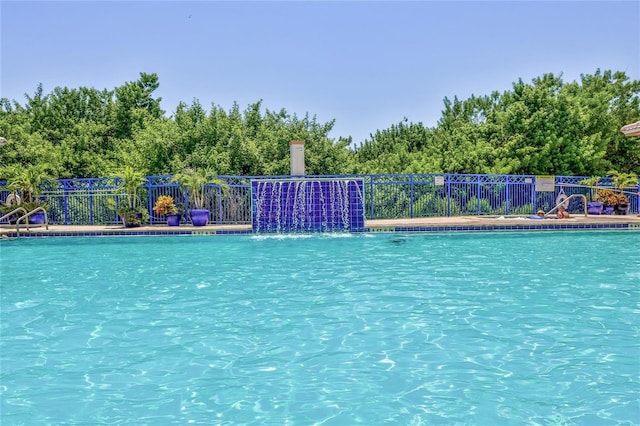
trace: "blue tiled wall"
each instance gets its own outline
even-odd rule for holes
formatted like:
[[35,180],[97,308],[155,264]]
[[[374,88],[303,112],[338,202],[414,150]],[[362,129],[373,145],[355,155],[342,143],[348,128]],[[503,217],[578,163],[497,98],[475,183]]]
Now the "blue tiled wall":
[[252,181],[252,215],[253,231],[270,233],[277,232],[338,232],[342,231],[357,232],[363,232],[364,225],[363,180],[293,179],[291,180],[260,180]]

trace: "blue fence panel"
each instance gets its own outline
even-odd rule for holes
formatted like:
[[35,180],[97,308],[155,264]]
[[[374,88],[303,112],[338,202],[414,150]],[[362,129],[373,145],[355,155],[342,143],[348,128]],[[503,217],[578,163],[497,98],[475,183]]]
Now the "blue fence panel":
[[[345,175],[305,176],[305,178],[322,178],[357,179],[363,182],[363,205],[366,218],[373,219],[468,215],[530,215],[539,210],[549,211],[556,205],[559,195],[584,194],[590,201],[598,189],[584,185],[586,177],[576,176],[556,176],[554,191],[536,193],[536,177],[529,175],[433,174],[380,174],[375,175]],[[119,223],[117,209],[126,199],[118,178],[86,178],[82,179],[63,179],[43,189],[42,199],[47,203],[50,223],[74,225]],[[286,179],[292,176],[218,176],[227,183],[225,191],[218,185],[209,185],[205,202],[210,212],[210,224],[252,224],[252,206],[251,181],[263,179]],[[140,203],[149,211],[150,223],[165,223],[165,218],[157,215],[152,210],[159,195],[171,195],[179,207],[186,212],[189,207],[188,194],[168,176],[149,176],[147,182],[139,192]],[[625,193],[629,199],[631,214],[640,211],[640,182],[638,187],[626,188]],[[573,199],[568,210],[572,213],[584,213],[581,199]],[[0,182],[0,206],[7,197],[6,182]],[[597,187],[613,188],[611,178],[601,178]]]
[[505,214],[512,215],[528,215],[532,214],[537,210],[535,204],[536,200],[535,183],[535,176],[522,176],[508,175],[508,197],[506,201],[506,207]]
[[406,175],[373,175],[369,185],[364,184],[365,192],[365,199],[369,200],[370,205],[368,211],[372,218],[395,218],[410,217],[409,177]]
[[215,206],[216,210],[215,216],[212,217],[212,221],[223,224],[244,224],[251,223],[252,219],[251,188],[251,178],[247,177],[227,176],[223,176],[222,178],[228,185],[226,192],[222,193],[219,190],[216,194]]
[[111,178],[86,178],[82,179],[64,179],[57,181],[55,185],[51,185],[43,188],[42,200],[49,206],[48,211],[49,222],[53,224],[78,225],[91,224],[106,224],[117,223],[117,206],[122,195],[118,193],[117,179]]
[[445,216],[447,213],[447,203],[445,181],[445,175],[425,174],[418,174],[413,176],[411,183],[411,203],[410,207],[411,217]]

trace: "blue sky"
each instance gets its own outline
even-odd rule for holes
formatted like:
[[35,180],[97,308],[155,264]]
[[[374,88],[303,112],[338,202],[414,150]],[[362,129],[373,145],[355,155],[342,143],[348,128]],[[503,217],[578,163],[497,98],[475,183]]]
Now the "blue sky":
[[151,1],[130,2],[118,1],[0,1],[1,42],[0,95],[24,103],[24,93],[33,94],[39,82],[49,94],[55,87],[111,89],[138,78],[140,71],[159,74],[162,107],[170,116],[180,100],[189,104],[196,98],[208,111],[213,102],[228,111],[236,101],[242,110],[262,98],[264,108],[317,117],[321,123],[336,119],[331,137],[352,136],[356,145],[378,129],[385,129],[405,118],[433,128],[440,116],[444,97],[463,99],[509,89],[520,77],[526,82],[545,73],[563,74],[564,81],[578,80],[581,74],[593,74],[598,68],[625,71],[631,79],[640,79],[640,1],[534,1],[447,1],[322,1],[312,2],[290,1],[205,1],[187,2]]

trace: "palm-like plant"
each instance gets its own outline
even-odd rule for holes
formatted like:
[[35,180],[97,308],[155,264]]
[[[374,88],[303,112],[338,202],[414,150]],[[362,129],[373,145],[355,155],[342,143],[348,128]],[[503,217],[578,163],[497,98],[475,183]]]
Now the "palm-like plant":
[[618,191],[617,196],[617,205],[621,206],[625,209],[625,213],[628,208],[629,200],[627,195],[625,195],[625,189],[634,188],[633,193],[638,186],[638,175],[631,173],[621,173],[613,170],[608,172],[612,177],[612,184],[616,187]]
[[120,180],[119,187],[123,189],[126,193],[127,205],[128,209],[136,209],[139,207],[140,201],[138,190],[147,182],[143,172],[131,166],[125,166],[117,173]]
[[172,180],[173,182],[177,182],[182,188],[187,190],[189,194],[189,198],[195,209],[204,209],[208,185],[216,185],[220,187],[223,192],[227,190],[228,186],[226,182],[216,177],[215,172],[210,169],[197,169],[189,168],[175,175]]
[[[582,185],[586,186],[589,190],[589,197],[592,202],[598,200],[594,199],[597,197],[600,178],[599,176],[592,176],[592,177],[584,179],[578,182],[581,186]],[[595,196],[594,193],[594,188],[595,190]]]
[[618,190],[620,194],[623,194],[626,188],[636,188],[638,185],[638,175],[631,173],[619,173],[613,170],[608,173],[612,176],[612,180],[613,184]]
[[4,169],[8,175],[7,188],[15,194],[19,193],[22,198],[21,203],[35,203],[39,202],[40,195],[42,191],[42,185],[51,182],[53,179],[48,170],[50,169],[48,164],[42,163],[35,165],[31,165],[27,167],[15,167]]
[[118,187],[126,193],[126,205],[120,206],[117,211],[119,215],[127,226],[139,226],[148,219],[148,212],[143,207],[139,195],[140,188],[146,183],[146,178],[143,172],[131,166],[125,166],[116,172],[119,179]]

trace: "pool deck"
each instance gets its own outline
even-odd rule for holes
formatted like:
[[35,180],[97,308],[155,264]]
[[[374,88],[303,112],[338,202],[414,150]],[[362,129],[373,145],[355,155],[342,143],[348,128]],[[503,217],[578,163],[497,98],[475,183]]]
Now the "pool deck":
[[[365,232],[424,232],[479,231],[538,230],[574,230],[597,229],[629,229],[640,230],[640,215],[611,215],[593,216],[575,215],[567,219],[530,219],[525,217],[503,216],[470,216],[367,220],[365,224]],[[121,225],[49,225],[47,230],[45,225],[30,225],[28,230],[25,224],[20,226],[19,236],[37,237],[58,236],[112,236],[135,235],[213,235],[252,234],[252,227],[248,224],[207,225],[201,228],[183,224],[178,227],[169,227],[162,224],[132,228],[126,228]],[[15,225],[3,224],[0,227],[0,238],[14,238],[18,236]]]

